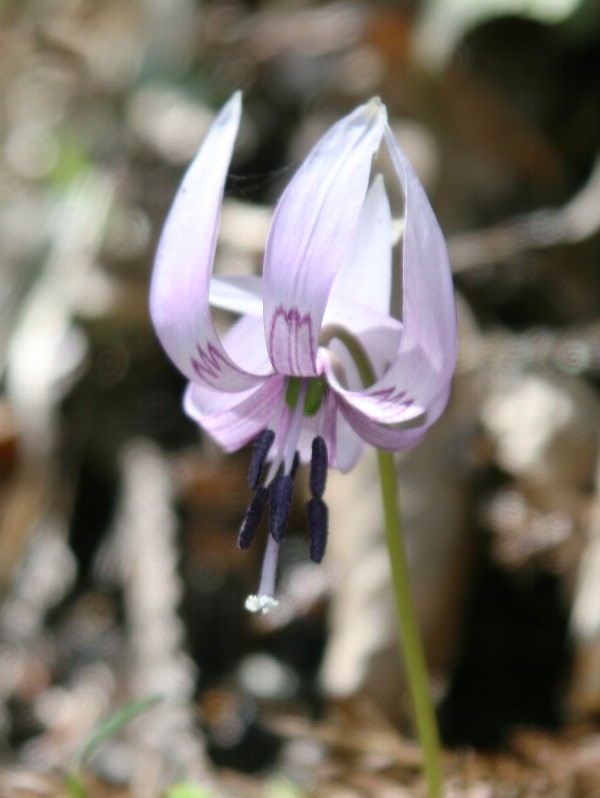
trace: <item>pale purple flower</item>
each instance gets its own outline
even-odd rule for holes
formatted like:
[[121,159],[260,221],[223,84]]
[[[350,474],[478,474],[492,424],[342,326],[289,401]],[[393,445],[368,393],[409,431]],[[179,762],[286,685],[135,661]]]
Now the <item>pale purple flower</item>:
[[[153,274],[150,305],[153,323],[168,355],[189,381],[184,402],[186,412],[228,452],[255,441],[249,482],[255,493],[240,532],[240,546],[248,546],[259,524],[264,507],[269,504],[270,532],[259,593],[248,600],[248,609],[265,611],[273,605],[278,550],[285,531],[296,464],[312,461],[311,500],[307,509],[311,536],[311,556],[318,562],[323,554],[327,529],[327,509],[322,500],[327,464],[347,472],[356,462],[364,443],[395,451],[416,446],[447,404],[456,358],[456,325],[453,289],[445,242],[424,190],[387,124],[385,107],[375,98],[339,121],[320,139],[288,185],[275,210],[266,244],[262,276],[215,277],[213,270],[223,192],[241,114],[241,96],[237,92],[219,113],[180,187],[162,233]],[[392,213],[383,176],[377,172],[378,154],[387,160],[405,201],[401,246],[394,248]],[[349,350],[335,334],[341,328],[351,334],[367,355],[376,376],[375,383],[364,385]],[[216,331],[210,306],[226,309],[240,316],[222,338]],[[396,319],[390,309],[395,305],[402,309]]]

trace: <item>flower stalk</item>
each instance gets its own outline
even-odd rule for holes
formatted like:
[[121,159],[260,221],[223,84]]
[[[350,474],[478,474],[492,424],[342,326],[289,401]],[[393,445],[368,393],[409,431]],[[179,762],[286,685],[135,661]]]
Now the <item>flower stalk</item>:
[[[423,754],[424,769],[428,787],[428,798],[440,798],[442,787],[439,734],[428,681],[428,673],[412,595],[409,566],[407,560],[397,488],[397,472],[393,454],[377,448],[377,455],[384,519],[384,526],[390,563],[392,582],[397,614],[400,653],[405,665],[407,680],[411,696],[416,730]],[[341,341],[354,361],[364,386],[372,384],[375,374],[368,357],[360,343],[342,328],[331,329],[331,336]]]
[[410,576],[403,537],[401,516],[397,494],[397,475],[394,458],[391,453],[378,450],[377,455],[384,515],[384,523],[396,606],[401,653],[405,664],[407,679],[411,695],[417,735],[421,745],[429,798],[440,798],[442,783],[439,734],[428,681],[427,669],[411,591]]

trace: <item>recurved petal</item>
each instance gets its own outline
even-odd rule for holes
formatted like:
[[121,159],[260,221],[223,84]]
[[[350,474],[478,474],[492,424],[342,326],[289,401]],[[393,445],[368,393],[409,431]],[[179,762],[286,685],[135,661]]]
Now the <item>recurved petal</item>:
[[380,392],[391,389],[402,390],[419,405],[427,409],[427,427],[437,419],[445,407],[438,401],[441,395],[448,396],[449,384],[455,368],[457,355],[456,311],[453,286],[447,250],[443,235],[423,188],[406,156],[395,140],[391,131],[386,124],[385,141],[405,197],[405,213],[402,251],[403,335],[396,359],[386,374],[372,387]]
[[330,361],[325,361],[325,372],[329,386],[337,394],[339,399],[367,417],[379,423],[388,425],[419,421],[423,424],[427,423],[427,407],[417,402],[411,394],[400,387],[392,385],[380,387],[378,382],[361,391],[351,391],[342,386]]
[[[418,419],[425,424],[425,408],[416,402],[406,391],[396,387],[378,388],[378,381],[363,388],[364,380],[360,374],[353,355],[346,344],[337,338],[332,340],[328,350],[320,349],[320,361],[329,386],[342,406],[346,405],[380,424],[394,424],[412,422]],[[376,365],[384,362],[383,353],[388,342],[385,327],[375,334],[355,338],[369,361],[374,373],[377,374]],[[390,336],[397,350],[399,335],[390,330]]]
[[326,310],[326,316],[346,307],[349,301],[359,299],[361,304],[367,306],[380,313],[389,315],[392,278],[392,216],[382,176],[377,175],[368,192],[361,210],[351,245],[333,283]]
[[209,305],[209,288],[216,246],[223,192],[241,112],[241,96],[237,92],[216,117],[196,157],[189,168],[178,191],[163,230],[156,257],[150,291],[150,313],[160,341],[174,363],[189,379],[227,391],[241,391],[257,384],[257,379],[231,360],[224,349],[215,331]]
[[210,306],[236,313],[262,317],[263,312],[262,289],[262,279],[254,275],[234,275],[228,276],[213,277],[210,285],[209,296]]
[[266,247],[263,279],[265,332],[270,358],[276,370],[284,374],[309,376],[316,374],[316,356],[320,328],[331,287],[348,250],[366,194],[373,155],[381,142],[385,120],[385,110],[378,100],[373,100],[359,108],[332,127],[313,149],[285,191],[275,211]]
[[386,143],[405,197],[405,212],[402,255],[403,332],[395,359],[375,383],[356,393],[341,391],[333,373],[327,372],[332,388],[343,396],[343,401],[378,424],[397,424],[421,416],[425,429],[435,422],[445,407],[457,354],[456,313],[450,267],[444,238],[421,184],[386,124],[385,135]]
[[223,346],[233,361],[242,365],[247,371],[264,376],[274,373],[268,355],[264,335],[264,329],[261,316],[244,315],[233,325],[223,337]]
[[354,431],[363,441],[380,449],[395,451],[410,449],[419,444],[427,432],[427,427],[422,425],[417,427],[399,428],[399,429],[381,424],[371,419],[351,406],[340,402],[340,412]]
[[228,452],[235,451],[254,439],[258,433],[272,422],[275,413],[281,402],[283,387],[283,379],[278,375],[273,375],[263,381],[259,387],[251,390],[237,393],[222,393],[190,383],[184,396],[184,410],[195,421]]
[[[353,297],[347,297],[344,302],[337,302],[327,306],[321,333],[321,341],[325,343],[319,352],[319,363],[322,358],[327,358],[329,351],[342,360],[346,368],[350,365],[347,350],[340,344],[335,331],[342,330],[356,338],[368,356],[376,376],[380,376],[396,358],[402,335],[402,324],[387,313],[380,312],[359,302]],[[354,384],[347,380],[343,385],[358,390],[362,387],[360,381]]]

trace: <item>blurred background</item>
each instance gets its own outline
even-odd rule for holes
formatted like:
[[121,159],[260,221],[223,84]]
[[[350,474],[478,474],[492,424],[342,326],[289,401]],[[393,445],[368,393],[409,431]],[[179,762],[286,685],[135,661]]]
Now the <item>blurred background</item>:
[[[183,383],[156,342],[147,314],[148,283],[156,241],[176,187],[220,105],[239,87],[244,91],[244,116],[224,205],[218,261],[220,271],[258,271],[272,205],[312,144],[337,118],[375,94],[386,102],[394,130],[424,183],[448,240],[459,304],[460,356],[451,405],[420,448],[399,458],[398,471],[415,589],[445,745],[449,795],[531,794],[597,796],[600,770],[600,274],[600,10],[595,0],[283,0],[1,0],[0,17],[0,760],[2,796],[68,795],[64,775],[101,720],[130,702],[161,694],[162,700],[108,740],[84,764],[90,795],[201,796],[402,796],[423,794],[397,646],[373,460],[367,453],[352,475],[330,479],[331,541],[323,566],[309,565],[302,495],[298,495],[281,570],[281,613],[258,619],[243,612],[243,597],[256,588],[263,543],[240,554],[235,537],[249,498],[246,451],[226,458],[182,415]],[[185,782],[209,792],[172,792]]]

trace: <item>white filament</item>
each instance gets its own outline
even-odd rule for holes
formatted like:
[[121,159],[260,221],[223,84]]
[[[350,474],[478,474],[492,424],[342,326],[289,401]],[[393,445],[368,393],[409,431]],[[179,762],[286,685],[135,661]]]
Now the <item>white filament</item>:
[[258,593],[247,596],[245,607],[249,612],[266,614],[278,606],[278,601],[274,598],[279,550],[279,544],[269,535],[263,561],[261,577]]

